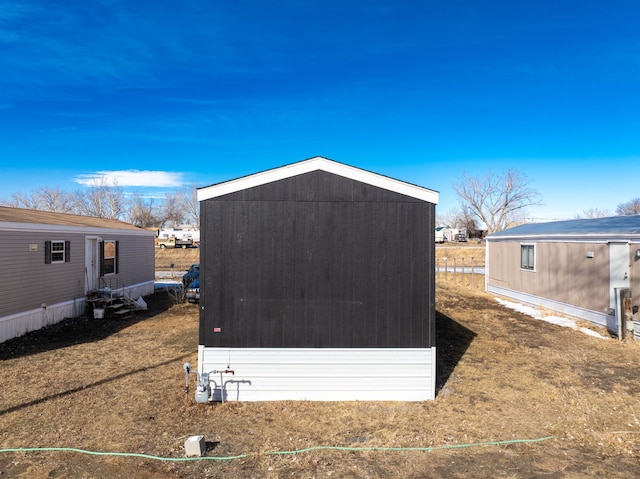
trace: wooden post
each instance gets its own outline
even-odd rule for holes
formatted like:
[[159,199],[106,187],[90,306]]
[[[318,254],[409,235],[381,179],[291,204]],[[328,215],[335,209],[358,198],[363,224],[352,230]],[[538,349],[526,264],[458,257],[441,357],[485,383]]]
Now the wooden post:
[[472,289],[475,289],[474,280],[474,259],[475,258],[471,257],[471,285]]
[[453,263],[453,279],[454,285],[456,282],[456,272],[457,268],[456,261],[458,259],[454,258]]

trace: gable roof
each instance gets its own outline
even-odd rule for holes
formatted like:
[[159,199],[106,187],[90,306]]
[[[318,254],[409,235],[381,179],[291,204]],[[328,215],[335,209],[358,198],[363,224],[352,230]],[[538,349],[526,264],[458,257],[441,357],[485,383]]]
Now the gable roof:
[[49,225],[75,227],[132,230],[138,231],[142,229],[132,224],[117,220],[63,213],[52,212],[20,208],[4,207],[0,206],[0,227],[4,224],[12,224]]
[[557,238],[574,239],[595,239],[640,238],[640,215],[630,215],[628,216],[619,216],[559,221],[542,223],[525,224],[489,235],[486,239],[508,239],[512,238],[551,239]]
[[432,190],[357,168],[322,157],[316,157],[232,180],[197,189],[198,200],[201,201],[217,197],[310,172],[320,170],[401,194],[436,204],[438,203],[439,195],[437,191]]

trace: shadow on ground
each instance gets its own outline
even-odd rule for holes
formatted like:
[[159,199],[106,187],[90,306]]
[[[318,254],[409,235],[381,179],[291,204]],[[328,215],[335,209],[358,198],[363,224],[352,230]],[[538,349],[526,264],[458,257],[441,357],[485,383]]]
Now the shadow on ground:
[[461,325],[449,317],[436,310],[436,395],[443,389],[453,372],[457,364],[461,360],[469,346],[476,336],[473,331]]
[[169,309],[174,304],[166,291],[160,291],[144,298],[147,304],[147,310],[133,312],[127,319],[117,318],[94,319],[86,315],[76,318],[68,318],[56,324],[31,332],[19,337],[11,339],[0,344],[0,361],[39,353],[66,347],[71,345],[98,341],[107,337],[138,322],[161,313]]

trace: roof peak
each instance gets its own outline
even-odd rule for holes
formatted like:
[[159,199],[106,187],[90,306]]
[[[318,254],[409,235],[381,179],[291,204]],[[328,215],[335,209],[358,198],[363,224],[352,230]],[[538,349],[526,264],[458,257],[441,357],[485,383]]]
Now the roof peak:
[[348,178],[429,202],[434,204],[438,203],[439,195],[437,191],[429,189],[358,168],[323,157],[317,156],[311,158],[272,169],[198,189],[198,200],[201,201],[221,196],[242,190],[289,178],[314,171],[320,170]]

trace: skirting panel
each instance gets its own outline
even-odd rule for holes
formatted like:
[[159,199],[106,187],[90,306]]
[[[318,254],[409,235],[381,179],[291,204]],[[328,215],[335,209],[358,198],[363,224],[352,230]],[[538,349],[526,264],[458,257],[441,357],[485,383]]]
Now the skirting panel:
[[487,292],[507,297],[529,304],[546,308],[570,316],[588,321],[601,326],[604,326],[613,331],[617,330],[615,315],[610,315],[603,312],[594,311],[560,302],[551,299],[538,296],[493,285],[487,285]]
[[49,305],[44,308],[26,311],[1,318],[0,319],[0,343],[23,335],[28,332],[40,329],[44,327],[58,323],[64,319],[81,316],[85,310],[85,298],[81,297],[70,301]]
[[[428,349],[372,349],[341,349],[327,348],[307,349],[213,348],[200,345],[198,355],[198,373],[209,372],[214,400],[237,401],[303,400],[322,401],[373,400],[416,401],[435,399],[435,347]],[[215,372],[232,369],[235,374]]]

